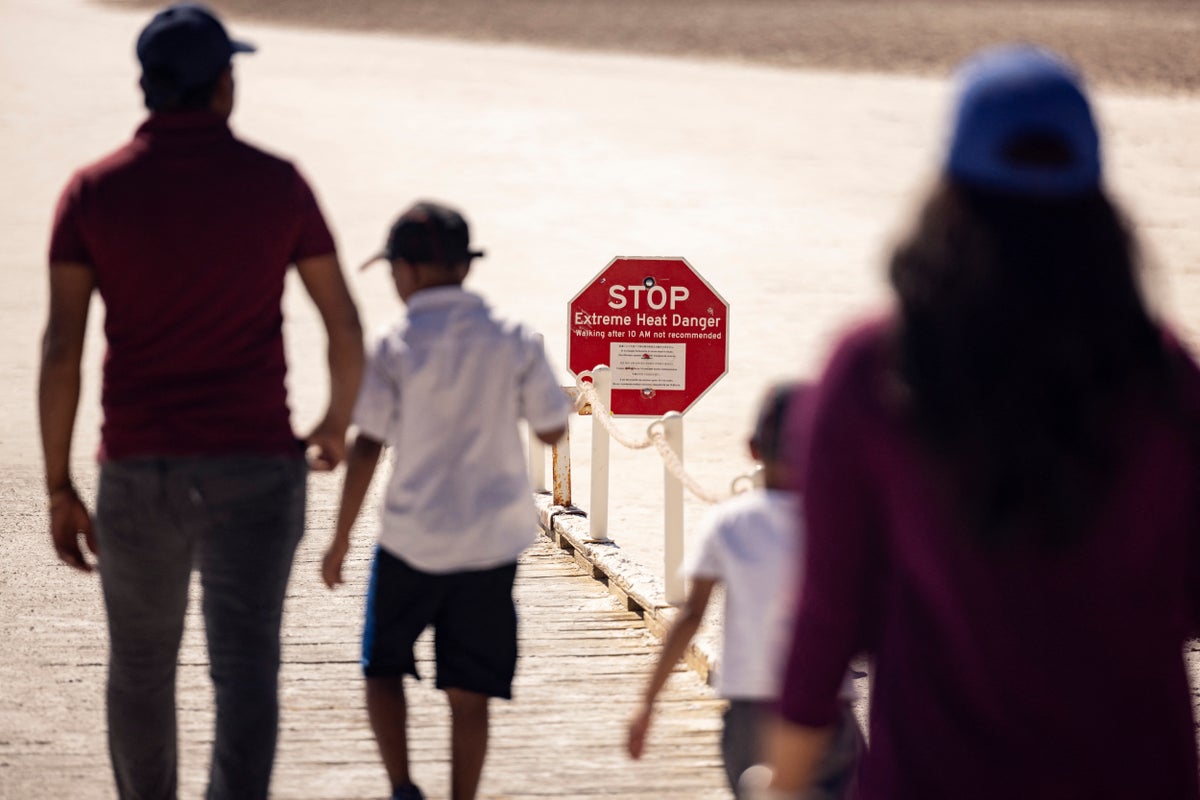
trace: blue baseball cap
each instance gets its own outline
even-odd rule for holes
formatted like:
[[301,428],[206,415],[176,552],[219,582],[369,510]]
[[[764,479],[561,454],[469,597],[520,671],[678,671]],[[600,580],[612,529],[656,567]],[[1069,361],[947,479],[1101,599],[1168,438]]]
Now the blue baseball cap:
[[175,89],[182,91],[200,87],[215,80],[236,53],[254,52],[256,47],[248,43],[231,39],[222,24],[212,12],[203,5],[192,3],[176,3],[158,12],[141,32],[137,41],[136,53],[144,71],[153,71],[163,80],[169,81]]
[[[1096,188],[1102,179],[1098,133],[1079,73],[1051,51],[1029,45],[1008,45],[985,50],[966,61],[957,72],[959,88],[945,170],[953,178],[965,184],[993,190],[1044,196],[1071,196]],[[1013,152],[1022,142],[1039,141],[1053,144],[1057,158],[1025,159]]]

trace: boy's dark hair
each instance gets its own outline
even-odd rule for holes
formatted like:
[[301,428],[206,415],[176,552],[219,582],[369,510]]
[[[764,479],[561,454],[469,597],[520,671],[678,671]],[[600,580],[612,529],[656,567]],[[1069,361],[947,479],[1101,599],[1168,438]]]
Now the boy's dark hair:
[[780,382],[769,387],[762,400],[749,444],[756,450],[761,461],[781,461],[789,456],[789,451],[785,428],[790,409],[809,389],[809,385],[799,382]]

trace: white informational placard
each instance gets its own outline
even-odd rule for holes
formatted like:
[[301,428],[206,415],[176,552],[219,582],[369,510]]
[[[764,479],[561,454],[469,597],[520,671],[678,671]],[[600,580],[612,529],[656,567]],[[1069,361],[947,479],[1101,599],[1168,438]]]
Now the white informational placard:
[[686,344],[677,343],[625,342],[612,342],[610,346],[610,364],[613,388],[662,391],[671,390],[681,391],[686,389]]

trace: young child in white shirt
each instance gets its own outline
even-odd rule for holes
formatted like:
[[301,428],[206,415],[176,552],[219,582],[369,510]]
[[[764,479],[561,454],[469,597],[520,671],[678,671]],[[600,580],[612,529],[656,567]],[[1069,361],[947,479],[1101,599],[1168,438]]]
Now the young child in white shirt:
[[[779,691],[797,593],[802,547],[797,493],[793,490],[792,455],[782,451],[787,440],[782,429],[792,404],[802,402],[809,387],[803,383],[772,386],[762,404],[749,445],[752,456],[762,464],[764,486],[733,497],[717,506],[703,522],[701,550],[688,569],[690,580],[688,596],[665,637],[660,657],[645,689],[642,701],[629,726],[628,753],[634,758],[641,758],[653,714],[655,700],[699,627],[714,588],[720,583],[725,591],[725,609],[717,691],[730,702],[724,716],[721,749],[729,785],[736,795],[739,775],[762,759],[763,728],[772,718],[772,708]],[[840,797],[848,786],[862,739],[847,702],[843,725],[827,760],[828,798]]]
[[517,659],[517,618],[512,593],[519,555],[537,537],[537,522],[518,423],[523,418],[544,443],[554,443],[564,434],[570,406],[537,338],[526,327],[497,318],[481,297],[462,288],[472,260],[483,254],[470,249],[468,224],[455,209],[426,201],[409,208],[392,227],[382,258],[390,262],[397,291],[408,314],[377,343],[369,362],[352,419],[357,432],[349,457],[335,534],[322,562],[323,579],[331,588],[342,582],[342,565],[350,545],[350,535],[385,444],[391,447],[392,467],[380,516],[380,530],[368,593],[362,657],[369,717],[392,788],[392,800],[424,800],[409,772],[404,675],[419,677],[412,645],[428,626],[436,628],[436,685],[446,693],[452,712],[451,782],[453,800],[470,800],[476,795],[487,750],[490,697],[509,698]]

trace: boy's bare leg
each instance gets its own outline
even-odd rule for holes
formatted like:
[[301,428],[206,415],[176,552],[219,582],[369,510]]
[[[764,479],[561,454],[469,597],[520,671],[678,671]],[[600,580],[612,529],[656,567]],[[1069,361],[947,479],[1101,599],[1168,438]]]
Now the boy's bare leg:
[[410,782],[406,727],[407,711],[402,677],[367,677],[366,682],[366,701],[369,718],[383,762],[394,791]]
[[452,800],[474,800],[480,780],[488,746],[489,716],[488,710],[489,698],[484,695],[460,689],[449,688],[445,690],[451,707],[452,721]]

